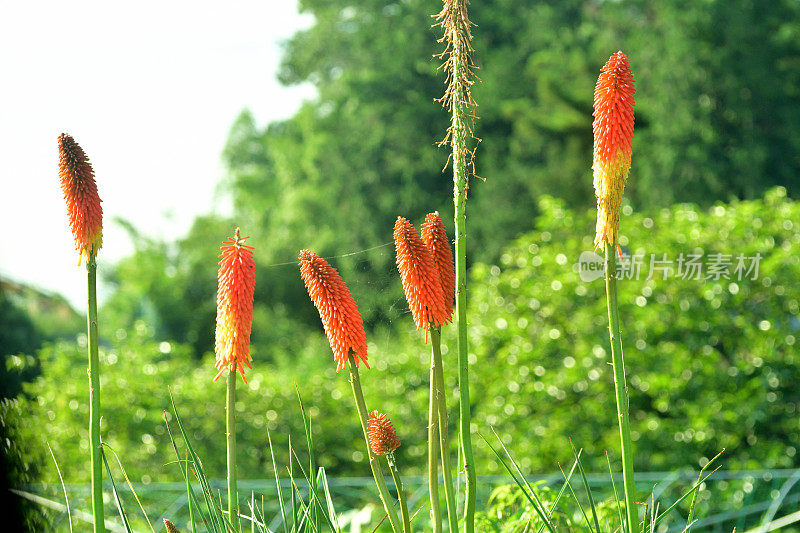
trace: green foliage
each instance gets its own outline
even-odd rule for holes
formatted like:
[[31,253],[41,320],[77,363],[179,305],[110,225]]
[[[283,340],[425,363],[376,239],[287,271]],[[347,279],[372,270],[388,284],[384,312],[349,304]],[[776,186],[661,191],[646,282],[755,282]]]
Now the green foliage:
[[[644,471],[694,467],[726,447],[725,468],[791,468],[800,443],[797,439],[796,340],[798,333],[798,256],[800,207],[776,188],[763,200],[720,204],[706,211],[688,204],[649,213],[626,213],[621,224],[625,251],[677,255],[695,252],[762,255],[758,280],[622,280],[619,285],[634,440],[636,468]],[[517,240],[495,265],[478,264],[473,268],[470,297],[470,345],[473,358],[474,424],[484,433],[494,426],[525,472],[553,472],[558,462],[571,461],[567,437],[583,448],[587,471],[607,471],[602,452],[618,453],[602,281],[581,282],[573,266],[581,251],[592,249],[593,212],[574,213],[557,200],[543,198],[536,231]],[[174,480],[174,472],[161,466],[173,454],[164,431],[161,411],[168,406],[167,385],[171,389],[209,477],[224,476],[224,385],[211,382],[215,373],[210,353],[198,362],[187,345],[153,339],[152,331],[140,320],[124,335],[101,339],[103,437],[119,452],[132,479]],[[314,425],[318,463],[332,475],[369,475],[347,377],[337,374],[323,334],[297,334],[292,350],[256,348],[247,387],[241,386],[237,401],[241,473],[258,478],[269,477],[266,429],[277,443],[305,431],[295,408],[297,382]],[[41,452],[45,434],[51,442],[67,481],[86,481],[87,391],[84,347],[61,343],[39,351],[43,376],[25,388],[28,398],[19,398],[26,417],[17,424],[19,444]],[[361,372],[368,408],[389,412],[404,443],[396,455],[406,474],[422,474],[425,462],[428,350],[408,315],[396,324],[401,333],[380,329],[370,335],[370,369]],[[452,328],[444,328],[445,389],[456,390]],[[500,466],[481,440],[475,439],[478,474],[503,473]],[[451,416],[450,432],[455,435],[457,421]]]
[[[488,500],[486,509],[476,513],[476,531],[483,532],[519,533],[537,531],[543,524],[542,520],[532,507],[519,486],[515,485],[502,485],[493,490]],[[550,517],[552,525],[559,531],[573,530],[574,526],[571,516],[563,509],[567,506],[561,502]],[[537,497],[548,509],[552,509],[557,496],[557,492],[540,483],[531,485]]]
[[[641,278],[619,281],[619,303],[629,385],[631,420],[635,450],[634,461],[638,470],[669,470],[685,465],[694,466],[726,447],[725,468],[790,468],[798,448],[796,374],[799,288],[797,284],[800,205],[786,199],[783,188],[770,191],[764,200],[720,204],[705,212],[688,203],[648,213],[633,213],[627,207],[620,226],[624,251],[645,254]],[[582,282],[574,267],[582,251],[592,251],[593,213],[575,213],[555,199],[542,198],[536,231],[517,240],[502,256],[498,265],[475,265],[472,275],[470,338],[483,395],[474,405],[477,427],[494,426],[527,468],[547,471],[562,456],[567,436],[586,451],[587,470],[601,471],[603,451],[619,452],[608,344],[607,319],[602,281]],[[676,262],[681,254],[702,253],[707,264],[711,253],[729,254],[735,266],[737,255],[762,256],[757,280],[738,280],[730,268],[732,279],[680,279],[673,275],[647,280],[650,254]]]

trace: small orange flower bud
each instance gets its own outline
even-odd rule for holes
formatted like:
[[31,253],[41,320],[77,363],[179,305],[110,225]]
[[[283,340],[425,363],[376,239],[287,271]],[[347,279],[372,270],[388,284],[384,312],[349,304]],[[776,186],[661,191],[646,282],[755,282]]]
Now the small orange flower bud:
[[431,323],[437,327],[449,322],[450,318],[445,301],[442,286],[433,256],[409,221],[402,217],[398,217],[394,229],[394,237],[397,256],[396,260],[405,294],[417,329],[423,329],[427,331]]
[[248,237],[240,238],[238,227],[233,237],[222,242],[219,264],[215,350],[216,354],[216,367],[219,371],[214,379],[215,382],[226,369],[232,372],[238,369],[245,384],[244,365],[251,369],[249,352],[255,284],[255,266],[252,251],[254,247],[243,244]]
[[169,520],[167,519],[163,519],[163,520],[167,533],[179,533],[179,531],[175,525]]
[[102,245],[102,219],[103,211],[98,193],[92,166],[84,152],[70,135],[62,133],[58,138],[59,158],[59,175],[63,194],[67,204],[69,222],[79,256],[79,264],[84,257],[88,262],[95,260],[97,253]]
[[322,258],[307,250],[302,250],[299,255],[301,275],[310,297],[317,308],[337,364],[337,372],[346,366],[350,353],[353,353],[356,368],[362,360],[368,369],[366,335],[358,308],[349,290],[336,269],[332,267]]
[[392,452],[398,448],[401,444],[396,432],[389,418],[384,414],[377,411],[372,411],[369,415],[367,427],[367,433],[371,449],[377,455],[384,455]]
[[444,299],[448,317],[452,316],[453,305],[455,294],[455,274],[452,251],[444,226],[437,211],[426,216],[426,221],[422,225],[421,237],[430,251],[439,276],[443,291]]
[[594,117],[593,128],[594,138],[593,161],[593,179],[597,202],[597,217],[595,245],[600,246],[605,242],[613,245],[617,243],[621,200],[631,164],[632,142],[634,123],[634,79],[625,54],[620,51],[610,57],[602,69],[597,81],[594,94]]

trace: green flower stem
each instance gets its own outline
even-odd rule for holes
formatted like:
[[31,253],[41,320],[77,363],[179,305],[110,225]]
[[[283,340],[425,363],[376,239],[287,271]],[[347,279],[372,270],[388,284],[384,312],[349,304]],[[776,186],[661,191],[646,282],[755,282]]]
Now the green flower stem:
[[638,514],[635,502],[635,491],[633,461],[633,454],[629,416],[629,401],[626,383],[620,329],[620,323],[618,309],[616,280],[616,245],[605,243],[606,271],[605,275],[612,359],[615,387],[616,402],[620,432],[624,486],[625,504],[629,532],[633,533],[638,524]]
[[236,462],[235,406],[236,370],[229,370],[227,378],[226,417],[227,470],[228,509],[230,521],[236,532],[241,531],[239,515]]
[[350,373],[350,380],[359,417],[366,444],[370,467],[379,492],[379,495],[383,504],[394,533],[399,533],[401,530],[400,522],[393,504],[392,499],[386,484],[378,458],[373,452],[369,443],[369,439],[367,429],[368,414],[360,382],[359,372],[351,353],[348,359],[348,365]]
[[102,467],[100,455],[101,438],[100,433],[100,392],[97,308],[96,281],[97,266],[95,259],[87,260],[87,319],[90,401],[90,414],[89,418],[90,432],[91,468],[92,509],[94,521],[94,533],[101,533],[105,531],[102,486]]
[[441,456],[445,494],[447,507],[449,531],[458,532],[458,520],[449,449],[449,441],[446,402],[446,395],[444,387],[443,368],[441,349],[441,331],[439,327],[430,327],[435,388],[435,398],[437,406],[439,433],[439,448]]
[[[467,138],[469,130],[467,114],[469,88],[464,85],[464,79],[467,73],[463,72],[467,52],[457,38],[452,44],[451,63],[452,116],[451,122],[453,175],[454,179],[454,198],[456,294],[455,318],[457,330],[458,348],[459,414],[460,443],[466,476],[465,513],[465,533],[472,533],[474,529],[474,519],[476,500],[476,475],[471,442],[471,413],[470,409],[466,303],[466,207],[468,184],[467,158],[469,153],[467,146]],[[461,33],[465,30],[461,28],[456,32]]]
[[398,499],[400,504],[403,532],[406,533],[411,533],[410,519],[403,486],[395,461],[394,454],[390,451],[386,456],[390,471],[398,494]]
[[438,473],[438,465],[437,458],[439,446],[437,437],[438,429],[438,419],[437,415],[438,411],[436,399],[436,383],[435,358],[431,356],[429,410],[428,417],[429,421],[428,428],[428,478],[431,509],[431,522],[434,533],[441,533],[442,529],[442,525],[439,498]]

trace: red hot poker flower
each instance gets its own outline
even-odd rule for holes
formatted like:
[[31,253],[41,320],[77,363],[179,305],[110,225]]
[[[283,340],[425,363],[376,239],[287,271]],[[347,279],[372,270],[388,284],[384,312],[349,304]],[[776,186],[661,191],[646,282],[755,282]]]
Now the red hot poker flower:
[[349,290],[336,269],[332,267],[322,258],[307,250],[302,250],[299,256],[301,275],[310,296],[319,313],[337,365],[337,372],[346,366],[351,352],[353,353],[356,368],[362,360],[368,369],[366,335],[358,308]]
[[79,264],[84,257],[87,261],[94,261],[97,253],[102,245],[102,218],[103,212],[95,180],[93,168],[82,148],[78,145],[70,135],[63,133],[58,137],[59,161],[59,176],[63,193],[67,206],[69,222],[79,256]]
[[443,291],[444,299],[448,317],[452,317],[452,312],[455,293],[455,275],[452,251],[444,226],[437,211],[426,216],[426,221],[422,225],[421,237],[431,254],[439,276]]
[[620,51],[610,57],[602,69],[598,78],[594,94],[594,117],[593,128],[594,138],[593,161],[593,179],[597,202],[597,219],[595,245],[599,246],[604,242],[611,244],[617,243],[621,200],[631,164],[633,130],[634,126],[634,79],[625,54]]
[[386,415],[377,411],[372,411],[369,415],[367,433],[371,449],[377,455],[384,455],[392,452],[398,448],[401,443],[391,422]]
[[431,324],[437,327],[449,322],[450,317],[444,297],[442,286],[433,256],[409,221],[402,217],[398,217],[394,229],[394,235],[397,257],[396,261],[407,301],[417,328],[427,330]]
[[215,350],[216,354],[216,367],[219,371],[214,378],[215,382],[226,369],[233,372],[238,369],[245,384],[244,365],[251,369],[249,352],[255,284],[255,266],[252,251],[254,247],[243,244],[248,237],[240,238],[238,227],[233,237],[222,242],[219,264]]

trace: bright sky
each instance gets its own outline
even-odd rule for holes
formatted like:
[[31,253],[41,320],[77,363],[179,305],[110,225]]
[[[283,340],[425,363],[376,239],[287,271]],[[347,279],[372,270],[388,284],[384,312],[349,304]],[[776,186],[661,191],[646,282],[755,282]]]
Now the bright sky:
[[99,255],[99,268],[133,251],[125,232],[111,221],[116,215],[128,220],[147,235],[174,239],[184,234],[196,215],[213,211],[225,213],[230,202],[214,193],[224,172],[220,157],[230,126],[242,108],[250,108],[260,125],[292,115],[303,99],[313,98],[314,90],[309,86],[283,88],[275,78],[281,55],[280,43],[313,22],[308,15],[299,15],[294,1],[263,0],[215,2],[143,0],[131,3],[100,1],[58,2],[5,2],[0,13],[0,187],[0,275],[63,294],[81,311],[85,301],[85,271],[77,262],[58,179],[57,136],[62,132],[70,133],[83,148],[93,164],[104,209],[104,246]]

